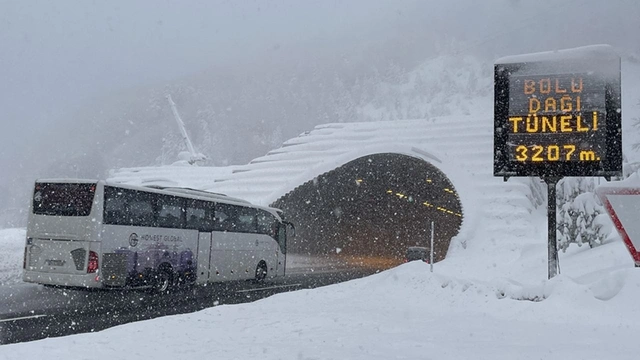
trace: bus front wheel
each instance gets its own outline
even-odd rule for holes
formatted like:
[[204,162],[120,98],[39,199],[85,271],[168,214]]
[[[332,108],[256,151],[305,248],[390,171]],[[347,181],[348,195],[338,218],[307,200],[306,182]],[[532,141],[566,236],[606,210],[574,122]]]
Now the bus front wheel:
[[262,282],[266,279],[267,275],[267,264],[263,261],[261,261],[257,266],[255,274],[255,281],[258,282]]

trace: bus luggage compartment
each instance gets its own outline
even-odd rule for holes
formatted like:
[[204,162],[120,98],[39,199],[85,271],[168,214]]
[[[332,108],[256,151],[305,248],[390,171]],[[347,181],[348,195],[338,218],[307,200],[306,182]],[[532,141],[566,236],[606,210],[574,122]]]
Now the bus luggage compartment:
[[129,258],[129,254],[125,253],[104,253],[103,258],[102,271],[103,285],[110,287],[124,287],[127,283],[129,276],[128,269],[128,265],[131,260]]

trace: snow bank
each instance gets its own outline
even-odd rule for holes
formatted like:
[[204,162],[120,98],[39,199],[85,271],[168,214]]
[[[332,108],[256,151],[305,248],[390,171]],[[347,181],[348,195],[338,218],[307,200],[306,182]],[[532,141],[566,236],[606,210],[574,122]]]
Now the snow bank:
[[237,359],[468,359],[472,357],[478,359],[633,359],[636,353],[635,338],[639,330],[640,311],[635,300],[640,293],[640,272],[630,267],[604,273],[599,281],[583,283],[567,275],[561,275],[551,281],[535,281],[525,284],[504,280],[477,281],[452,277],[440,271],[430,274],[428,264],[413,262],[370,277],[321,288],[280,294],[248,304],[218,306],[191,314],[167,317],[120,326],[99,332],[0,347],[0,359],[55,357],[79,359],[173,359],[177,357]]
[[0,286],[21,282],[22,268],[26,229],[0,229]]

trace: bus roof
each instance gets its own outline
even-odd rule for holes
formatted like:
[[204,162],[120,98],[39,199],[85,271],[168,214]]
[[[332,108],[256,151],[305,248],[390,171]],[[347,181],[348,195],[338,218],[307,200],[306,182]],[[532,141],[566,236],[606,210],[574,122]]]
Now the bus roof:
[[276,215],[281,218],[283,213],[281,209],[257,205],[243,199],[228,196],[224,194],[211,192],[204,190],[182,187],[165,187],[157,185],[134,185],[123,183],[92,179],[88,179],[53,178],[49,179],[37,179],[36,183],[97,183],[101,182],[108,186],[124,188],[158,193],[171,194],[194,199],[220,202],[244,206],[249,206],[255,208],[266,210]]
[[45,178],[43,179],[37,179],[36,178],[35,183],[90,183],[97,184],[99,180],[91,179],[85,179],[63,178]]

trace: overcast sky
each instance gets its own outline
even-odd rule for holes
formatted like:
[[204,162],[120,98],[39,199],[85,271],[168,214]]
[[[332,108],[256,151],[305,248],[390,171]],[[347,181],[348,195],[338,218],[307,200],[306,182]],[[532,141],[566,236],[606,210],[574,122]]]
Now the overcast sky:
[[[139,0],[86,1],[56,0],[0,0],[0,168],[19,163],[11,160],[46,134],[48,127],[92,99],[127,88],[164,82],[230,62],[243,61],[259,61],[266,51],[277,49],[284,55],[289,47],[320,40],[328,43],[359,39],[375,42],[376,38],[367,34],[386,31],[429,32],[435,37],[450,35],[480,46],[493,45],[495,54],[501,56],[525,49],[547,50],[560,46],[607,42],[625,41],[636,44],[640,28],[640,4],[635,0],[595,1],[568,0],[561,3],[549,0],[534,3],[521,0],[508,0],[433,2],[414,0],[277,0],[228,0]],[[575,42],[565,41],[580,38]]]
[[89,98],[130,87],[165,81],[238,59],[248,59],[265,50],[307,41],[314,38],[331,38],[351,29],[361,29],[360,21],[372,22],[387,15],[394,2],[366,1],[370,6],[362,6],[364,1],[231,1],[209,0],[171,1],[152,0],[144,1],[40,1],[0,0],[0,110],[0,124],[0,167],[10,160],[28,141],[36,139],[44,133],[43,127],[70,113]]

